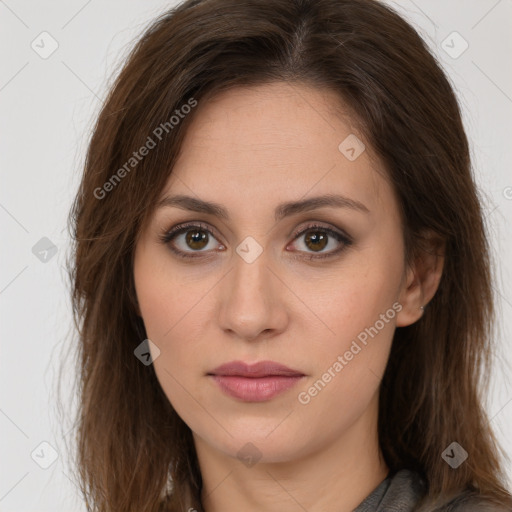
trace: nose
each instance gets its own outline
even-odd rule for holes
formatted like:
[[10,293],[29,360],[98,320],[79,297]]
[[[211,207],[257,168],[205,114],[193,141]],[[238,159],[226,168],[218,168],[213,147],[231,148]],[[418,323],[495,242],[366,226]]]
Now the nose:
[[269,266],[265,250],[254,262],[249,263],[237,254],[234,255],[233,267],[222,281],[219,295],[220,299],[219,324],[221,329],[229,333],[231,337],[243,340],[250,341],[272,337],[284,331],[288,323],[287,298],[293,295],[280,278],[275,270]]

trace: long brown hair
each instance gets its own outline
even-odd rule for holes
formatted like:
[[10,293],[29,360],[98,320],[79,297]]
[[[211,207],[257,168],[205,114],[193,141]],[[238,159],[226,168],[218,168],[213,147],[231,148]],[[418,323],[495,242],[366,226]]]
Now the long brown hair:
[[[490,253],[479,196],[473,178],[468,145],[456,96],[441,68],[415,30],[390,8],[374,0],[189,0],[156,18],[134,47],[110,91],[95,124],[85,160],[83,177],[69,217],[72,228],[73,256],[68,264],[72,288],[73,317],[78,335],[78,386],[79,396],[77,448],[78,479],[89,511],[186,511],[190,506],[200,511],[201,477],[190,429],[175,412],[161,388],[152,365],[143,365],[133,352],[146,337],[143,321],[137,314],[133,272],[134,247],[169,176],[186,130],[202,102],[216,93],[230,88],[283,81],[333,90],[352,113],[364,137],[382,161],[399,200],[408,263],[422,247],[422,234],[431,229],[446,242],[444,271],[438,290],[419,322],[396,330],[389,361],[380,389],[379,440],[388,468],[417,470],[429,482],[425,505],[440,504],[467,489],[500,505],[512,505],[501,465],[499,448],[484,411],[483,400],[491,363],[494,314]],[[450,467],[440,455],[455,440],[470,456],[457,470]]]

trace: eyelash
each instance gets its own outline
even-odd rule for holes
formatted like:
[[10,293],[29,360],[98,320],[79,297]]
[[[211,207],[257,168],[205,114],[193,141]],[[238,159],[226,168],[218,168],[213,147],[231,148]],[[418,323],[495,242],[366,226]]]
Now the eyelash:
[[[171,242],[179,235],[193,229],[200,231],[204,231],[216,238],[217,238],[208,226],[200,222],[180,224],[161,234],[159,238],[163,244],[168,245],[173,252],[181,258],[186,259],[191,259],[204,257],[201,253],[206,251],[185,252],[175,248]],[[331,236],[343,244],[339,249],[323,254],[313,254],[309,257],[304,258],[310,260],[319,260],[335,256],[337,255],[352,245],[353,241],[349,236],[343,233],[327,227],[313,223],[297,231],[293,235],[293,240],[305,234],[310,231],[318,231]]]

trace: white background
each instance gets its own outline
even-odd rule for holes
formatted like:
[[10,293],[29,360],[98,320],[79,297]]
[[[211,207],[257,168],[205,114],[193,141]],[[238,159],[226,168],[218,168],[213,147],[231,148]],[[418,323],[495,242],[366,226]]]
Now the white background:
[[[0,386],[0,428],[1,436],[0,511],[85,511],[73,483],[67,477],[70,473],[61,432],[65,431],[72,440],[71,423],[61,425],[56,409],[58,370],[70,341],[71,314],[64,265],[68,249],[67,216],[77,184],[92,122],[104,97],[110,77],[148,22],[175,2],[131,0],[88,0],[32,2],[0,0],[0,97],[1,119],[0,157],[1,161],[0,220],[2,243],[0,270],[1,335]],[[495,287],[499,320],[497,327],[499,351],[488,408],[493,427],[507,452],[512,454],[512,386],[509,375],[512,364],[512,294],[511,267],[512,171],[511,117],[512,111],[512,37],[512,0],[414,0],[390,2],[421,32],[450,76],[464,108],[465,123],[472,145],[475,170],[485,201],[486,219],[491,233],[497,279]],[[59,43],[56,51],[44,60],[30,45],[45,30]],[[57,247],[57,253],[44,263],[31,250],[45,236]],[[470,46],[459,58],[451,58],[442,47],[444,39],[457,50],[461,43],[450,34],[456,30]],[[69,360],[62,381],[65,392],[70,389],[74,370]],[[58,458],[45,470],[36,463],[50,463],[53,448]],[[70,415],[74,411],[71,396],[67,405]],[[512,486],[512,465],[506,467]]]

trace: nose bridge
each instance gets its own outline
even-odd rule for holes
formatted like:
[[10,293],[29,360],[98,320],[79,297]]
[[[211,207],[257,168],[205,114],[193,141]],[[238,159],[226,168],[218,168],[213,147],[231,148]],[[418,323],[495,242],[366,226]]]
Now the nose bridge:
[[249,339],[257,337],[260,332],[280,328],[279,322],[283,319],[281,304],[283,299],[276,285],[276,279],[270,268],[270,251],[266,250],[254,240],[245,240],[239,244],[233,257],[233,266],[226,279],[222,296],[220,319],[221,327],[235,332],[241,337]]
[[236,253],[233,257],[233,271],[231,272],[230,285],[232,292],[232,298],[236,299],[235,306],[248,300],[253,303],[252,306],[256,308],[268,302],[269,294],[272,293],[270,279],[271,273],[268,267],[269,262],[268,253],[259,243],[257,247],[256,242],[252,240],[244,240],[236,249]]

